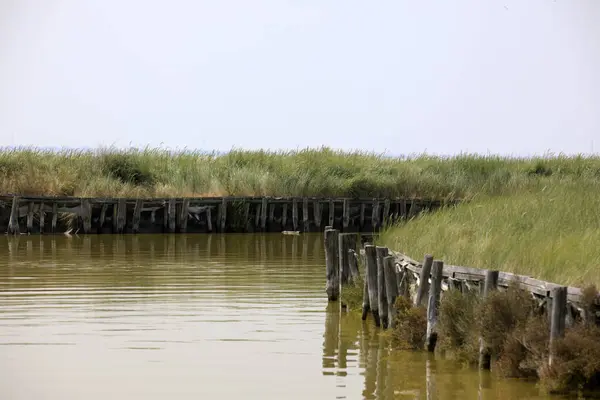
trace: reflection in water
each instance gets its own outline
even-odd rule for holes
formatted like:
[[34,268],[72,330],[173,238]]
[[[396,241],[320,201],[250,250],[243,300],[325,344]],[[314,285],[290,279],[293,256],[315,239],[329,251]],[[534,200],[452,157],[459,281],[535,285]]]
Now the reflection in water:
[[489,373],[457,368],[456,364],[418,352],[390,351],[387,334],[381,335],[370,321],[364,322],[355,314],[342,312],[338,303],[328,304],[324,291],[325,276],[322,236],[318,235],[160,235],[61,237],[0,237],[0,394],[6,399],[163,399],[234,398],[271,399],[433,399],[478,398],[487,399],[540,398],[534,385],[493,379]]

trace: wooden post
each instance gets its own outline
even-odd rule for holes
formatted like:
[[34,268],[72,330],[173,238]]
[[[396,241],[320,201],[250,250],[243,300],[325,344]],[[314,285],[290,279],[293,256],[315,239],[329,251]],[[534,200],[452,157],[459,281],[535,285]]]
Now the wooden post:
[[329,225],[333,227],[334,226],[335,218],[335,206],[334,201],[333,199],[329,199],[329,215],[328,213],[329,219]]
[[348,259],[350,271],[350,277],[352,282],[356,282],[356,280],[360,277],[360,273],[358,265],[358,259],[356,251],[356,236],[354,236],[354,244],[350,243],[350,248],[347,252],[348,254]]
[[288,204],[286,203],[284,203],[282,209],[282,230],[286,230],[287,223],[288,209]]
[[251,230],[250,208],[250,202],[246,201],[244,204],[244,225],[247,232]]
[[369,305],[377,327],[381,325],[379,313],[379,304],[377,262],[376,248],[372,245],[366,245],[364,246],[366,262],[366,273],[368,288]]
[[417,307],[422,305],[427,297],[429,290],[429,281],[433,260],[433,256],[427,253],[424,258],[423,264],[422,268],[420,272],[420,283],[417,289],[416,297],[413,305]]
[[349,251],[351,249],[356,249],[356,235],[351,233],[343,233],[339,235],[339,259],[340,279],[341,285],[346,285],[350,280],[351,274],[350,270]]
[[[262,202],[256,204],[255,213],[255,224],[256,230],[260,230],[260,219],[262,211]],[[220,216],[220,212],[219,210],[219,214]]]
[[163,232],[167,232],[168,231],[169,217],[169,203],[167,202],[163,202]]
[[343,202],[343,229],[347,229],[349,225],[350,216],[350,212],[349,199],[344,199]]
[[20,233],[18,218],[19,216],[19,203],[20,199],[18,196],[14,196],[12,200],[11,212],[10,217],[8,228],[8,233],[10,234],[19,235]]
[[563,287],[556,287],[552,289],[552,308],[551,313],[550,336],[550,350],[549,363],[551,366],[553,362],[554,344],[557,339],[564,337],[565,329],[565,322],[567,310],[567,287],[561,286]]
[[297,200],[295,197],[292,201],[292,214],[293,230],[296,231],[298,230],[298,207]]
[[376,247],[377,263],[377,276],[378,298],[378,302],[379,314],[382,326],[386,330],[388,326],[388,307],[386,290],[385,273],[385,265],[384,258],[388,256],[389,252],[388,248],[379,246]]
[[[484,298],[488,296],[491,292],[497,290],[498,281],[499,275],[499,271],[491,270],[487,270],[485,274],[485,278],[483,294]],[[483,337],[480,337],[479,362],[479,368],[482,369],[489,370],[491,366],[491,357],[490,350],[485,341]]]
[[308,198],[304,197],[303,200],[303,226],[304,232],[310,232],[309,211],[308,202]]
[[220,232],[224,232],[226,231],[227,213],[227,200],[224,196],[222,199],[221,205],[220,220]]
[[132,231],[135,235],[139,232],[139,228],[141,215],[141,211],[143,206],[143,201],[140,199],[136,199],[135,205],[134,208],[132,226]]
[[440,298],[443,268],[443,261],[435,260],[432,266],[431,284],[429,290],[429,298],[427,312],[427,324],[426,343],[426,347],[429,352],[434,352],[437,341],[437,330],[438,310]]
[[396,279],[395,266],[395,260],[393,256],[387,256],[383,258],[384,267],[384,271],[385,289],[387,300],[388,310],[388,314],[389,326],[393,329],[395,326],[395,312],[396,314],[395,305],[396,298],[398,295],[398,291]]
[[55,233],[57,224],[58,213],[57,208],[58,210],[57,203],[55,202],[53,202],[52,209],[52,216],[51,227],[52,233]]
[[261,200],[261,208],[260,223],[261,231],[266,231],[266,226],[268,210],[268,198],[264,196]]
[[80,207],[81,209],[81,214],[83,225],[83,230],[85,234],[89,234],[91,231],[91,218],[92,212],[91,205],[89,199],[81,199]]
[[325,231],[324,242],[326,253],[326,274],[327,280],[326,287],[326,291],[329,301],[337,301],[340,294],[340,288],[338,251],[339,231],[332,229]]
[[26,224],[27,229],[27,233],[31,233],[33,228],[34,207],[34,202],[30,201],[28,204],[27,221],[27,226]]
[[168,228],[170,233],[175,233],[176,231],[176,199],[172,198],[170,198],[168,204]]
[[269,213],[268,222],[271,227],[272,227],[275,221],[275,213],[276,203],[271,203],[269,207]]
[[44,233],[45,221],[45,206],[44,202],[41,202],[40,205],[39,212],[40,230],[40,234],[42,234]]
[[383,221],[383,226],[387,226],[389,223],[390,203],[389,197],[388,199],[387,197],[384,201]]
[[359,224],[360,224],[361,231],[364,226],[365,218],[365,213],[366,205],[363,201],[360,206],[360,220]]
[[211,233],[213,229],[212,224],[212,206],[208,205],[206,211],[207,227],[207,231]]
[[179,229],[181,233],[185,233],[187,231],[187,227],[189,211],[189,204],[190,200],[188,198],[184,198],[182,202],[180,211],[179,220]]
[[378,199],[373,199],[372,214],[372,225],[375,230],[379,227],[379,203]]
[[117,229],[118,233],[123,233],[126,225],[126,208],[127,204],[126,203],[126,199],[122,198],[118,200],[118,208],[117,225]]
[[368,277],[367,272],[369,271],[366,271],[366,275],[364,280],[363,291],[362,313],[362,320],[365,321],[370,310],[369,288],[368,283]]
[[154,208],[151,210],[150,221],[153,226],[156,222],[156,213],[157,209],[155,208]]
[[313,202],[313,207],[314,221],[317,229],[320,231],[322,214],[321,205],[318,199]]
[[102,206],[100,214],[99,223],[99,229],[103,229],[102,228],[105,222],[108,205],[105,202]]
[[404,198],[400,203],[400,215],[402,219],[406,219],[408,214],[407,213],[407,206],[406,201]]

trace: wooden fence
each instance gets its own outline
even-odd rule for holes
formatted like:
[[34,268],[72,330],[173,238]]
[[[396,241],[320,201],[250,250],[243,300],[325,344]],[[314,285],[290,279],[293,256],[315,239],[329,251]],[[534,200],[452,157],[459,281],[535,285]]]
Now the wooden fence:
[[[522,275],[490,270],[444,264],[443,260],[436,260],[430,255],[425,255],[423,262],[418,262],[405,255],[383,247],[366,244],[361,248],[357,246],[356,234],[342,233],[328,225],[324,233],[326,257],[326,274],[327,278],[326,291],[329,301],[337,301],[345,285],[364,277],[362,317],[365,321],[370,313],[377,327],[387,328],[395,326],[395,303],[398,296],[408,296],[414,306],[425,306],[427,310],[427,331],[424,346],[428,351],[434,352],[438,335],[437,331],[438,309],[443,292],[454,290],[465,292],[475,291],[484,296],[494,290],[506,290],[511,284],[515,284],[530,293],[535,300],[540,311],[548,314],[550,321],[550,342],[564,336],[565,328],[572,326],[578,319],[587,323],[597,323],[599,302],[597,298],[591,309],[584,302],[582,290],[578,288],[563,286]],[[490,368],[490,356],[486,349],[486,345],[481,341],[479,366],[485,370]],[[359,271],[359,257],[365,270],[361,275]]]

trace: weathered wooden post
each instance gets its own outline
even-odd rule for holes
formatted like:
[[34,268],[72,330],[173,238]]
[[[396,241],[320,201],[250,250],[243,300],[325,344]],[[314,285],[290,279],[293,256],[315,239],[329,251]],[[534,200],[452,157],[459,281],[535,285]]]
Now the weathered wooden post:
[[298,231],[298,208],[297,199],[295,198],[293,198],[292,203],[292,217],[293,229],[294,231]]
[[349,226],[350,216],[350,212],[349,199],[344,199],[343,202],[343,228],[344,230],[348,228]]
[[365,220],[365,213],[366,205],[363,201],[360,206],[360,213],[359,222],[359,226],[361,230],[364,226]]
[[20,233],[18,218],[19,216],[19,203],[20,199],[19,196],[14,196],[12,200],[11,212],[9,221],[8,230],[9,234],[19,235]]
[[440,298],[443,269],[443,261],[439,260],[434,260],[432,267],[431,284],[429,290],[429,297],[427,311],[427,324],[426,343],[426,347],[429,352],[434,352],[437,341],[437,330],[438,310]]
[[143,205],[143,201],[140,199],[136,199],[135,205],[134,208],[132,224],[132,231],[135,235],[139,232],[139,228],[141,216],[141,212]]
[[348,259],[350,270],[350,278],[352,282],[356,282],[359,278],[360,277],[360,273],[358,265],[358,259],[356,251],[356,246],[351,246],[351,247],[348,251]]
[[395,258],[392,256],[385,256],[384,259],[384,269],[386,292],[387,301],[388,309],[388,314],[389,326],[394,329],[396,321],[395,319],[396,315],[395,302],[398,294],[398,290],[396,281],[395,262]]
[[168,200],[168,228],[170,233],[175,233],[176,231],[176,199],[172,198]]
[[365,276],[363,288],[362,314],[362,320],[365,321],[370,310],[369,290],[368,281],[368,270],[365,271]]
[[326,254],[326,274],[327,280],[326,287],[326,291],[329,301],[337,301],[339,297],[340,293],[339,261],[339,231],[332,229],[325,230],[324,243]]
[[261,214],[260,219],[261,229],[263,232],[266,231],[266,224],[268,208],[268,199],[267,197],[263,197],[261,201]]
[[429,280],[432,266],[433,262],[433,256],[427,253],[424,258],[423,265],[421,270],[419,279],[420,283],[418,287],[414,303],[416,307],[423,305],[424,302],[429,291]]
[[34,208],[34,204],[31,200],[28,204],[27,221],[26,227],[27,229],[27,233],[32,233],[33,226]]
[[351,275],[349,254],[349,250],[356,249],[356,235],[351,233],[341,233],[339,236],[339,252],[340,274],[340,281],[342,285],[346,285],[350,281]]
[[285,230],[287,225],[288,209],[288,204],[286,203],[284,203],[282,207],[282,219],[281,217],[282,230]]
[[56,230],[58,215],[58,206],[56,202],[53,202],[52,209],[52,215],[51,228],[53,234],[54,232],[55,234]]
[[384,258],[389,255],[389,251],[387,247],[376,246],[377,264],[377,278],[378,300],[379,317],[383,328],[387,330],[388,324],[388,307],[386,291]]
[[565,329],[565,322],[567,310],[567,287],[562,286],[560,287],[556,287],[552,289],[552,306],[551,313],[550,336],[550,346],[549,365],[552,365],[554,353],[554,344],[557,339],[564,337]]
[[102,206],[100,214],[99,221],[98,229],[100,230],[102,229],[105,222],[107,210],[108,208],[108,204],[104,203]]
[[83,222],[83,230],[85,234],[89,234],[91,231],[91,226],[92,210],[91,205],[89,199],[81,199],[80,206],[82,222]]
[[310,232],[309,211],[309,207],[308,198],[304,197],[303,200],[303,207],[302,212],[303,226],[304,232]]
[[389,220],[390,206],[390,202],[389,198],[386,198],[384,201],[383,221],[383,225],[384,227],[388,225],[390,221]]
[[[497,289],[499,273],[499,271],[491,270],[487,270],[485,274],[484,288],[483,293],[483,297],[485,298],[493,291]],[[491,365],[491,357],[490,350],[485,341],[483,337],[480,337],[479,364],[479,369],[490,369]]]
[[[126,206],[127,206],[125,197],[118,200],[118,212],[116,220],[117,224],[117,232],[122,234],[124,230],[126,225]],[[174,206],[175,202],[174,204],[173,202],[173,208]],[[174,214],[174,209],[173,212]]]
[[329,225],[333,227],[334,226],[335,218],[335,206],[334,201],[333,199],[329,199],[329,210],[328,208],[329,215],[328,213],[329,221]]
[[44,202],[42,202],[40,203],[39,214],[39,218],[40,234],[42,234],[44,233],[45,223],[45,206]]
[[220,207],[220,232],[223,233],[226,231],[227,213],[227,198],[223,197],[222,200]]
[[[179,230],[181,233],[185,233],[187,231],[187,227],[189,211],[189,204],[190,200],[188,198],[184,198],[182,202],[179,218]],[[140,209],[143,208],[143,202],[140,206]]]
[[372,223],[372,227],[376,230],[379,226],[379,202],[377,198],[373,199],[372,212],[372,219],[371,217]]
[[317,229],[320,230],[322,216],[321,205],[318,199],[313,202],[313,207],[314,221]]
[[376,247],[373,245],[365,245],[364,248],[365,252],[366,270],[366,280],[368,287],[369,306],[375,321],[376,326],[379,327],[380,325],[378,284],[377,261]]

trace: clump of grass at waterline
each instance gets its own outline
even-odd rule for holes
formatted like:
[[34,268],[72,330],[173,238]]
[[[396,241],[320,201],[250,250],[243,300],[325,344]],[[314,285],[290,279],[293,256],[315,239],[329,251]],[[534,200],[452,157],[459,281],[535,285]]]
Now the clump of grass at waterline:
[[395,226],[381,233],[379,240],[389,248],[419,258],[424,254],[432,254],[448,263],[517,273],[556,283],[581,287],[591,283],[600,286],[600,231],[600,198],[597,194],[600,187],[598,183],[563,180],[537,186],[532,186],[521,192],[496,197],[481,196],[471,202],[429,213],[407,223]]
[[67,150],[53,151],[30,148],[4,149],[0,150],[0,193],[15,193],[25,195],[110,196],[147,197],[176,196],[228,195],[405,197],[454,198],[471,198],[480,194],[498,195],[517,192],[539,184],[548,184],[563,180],[600,183],[600,158],[568,157],[552,157],[516,159],[493,156],[461,155],[453,157],[436,157],[425,155],[396,158],[365,152],[343,152],[326,148],[281,152],[235,150],[225,154],[155,149],[131,149],[124,151],[105,149],[90,151]]

